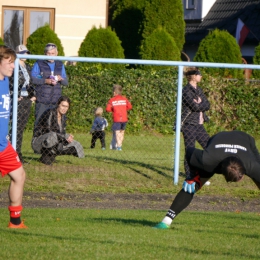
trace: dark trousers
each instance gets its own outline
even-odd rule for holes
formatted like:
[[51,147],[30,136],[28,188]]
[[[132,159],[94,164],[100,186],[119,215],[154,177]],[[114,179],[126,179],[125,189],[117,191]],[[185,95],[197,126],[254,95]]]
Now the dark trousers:
[[[18,154],[21,161],[23,160],[21,150],[23,138],[23,133],[26,126],[27,125],[30,114],[32,102],[29,98],[23,98],[22,100],[18,101],[17,123],[17,131],[16,150]],[[10,141],[12,141],[12,128],[11,126],[9,134],[10,136]],[[10,121],[12,124],[12,117],[13,113],[12,110],[13,108],[11,106],[11,112]]]
[[95,131],[92,133],[91,148],[95,148],[95,144],[97,139],[100,139],[102,148],[105,148],[106,147],[105,142],[105,131]]
[[75,147],[70,147],[66,149],[59,150],[58,145],[56,145],[51,148],[42,148],[41,152],[42,154],[39,160],[44,164],[49,165],[51,165],[55,160],[56,156],[61,155],[70,155],[77,156],[77,152]]
[[[190,125],[186,124],[182,127],[182,131],[184,139],[185,150],[186,151],[188,147],[195,147],[195,143],[196,141],[201,145],[203,149],[207,147],[206,146],[210,137],[206,131],[203,125]],[[186,178],[188,178],[192,177],[191,171],[188,163],[186,159],[186,153],[185,151],[184,165],[185,172],[186,176]]]

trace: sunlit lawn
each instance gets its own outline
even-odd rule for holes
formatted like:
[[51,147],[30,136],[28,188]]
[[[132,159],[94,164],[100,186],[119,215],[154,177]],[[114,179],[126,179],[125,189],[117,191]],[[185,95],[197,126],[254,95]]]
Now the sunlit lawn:
[[26,217],[26,224],[30,226],[28,230],[11,230],[6,227],[6,209],[0,209],[1,231],[0,239],[1,243],[0,259],[35,259],[39,260],[44,259],[157,259],[260,259],[260,248],[259,241],[260,237],[259,214],[247,213],[189,212],[185,212],[174,221],[170,230],[156,230],[152,228],[163,216],[165,212],[149,210],[103,210],[63,209],[27,209],[23,212]]

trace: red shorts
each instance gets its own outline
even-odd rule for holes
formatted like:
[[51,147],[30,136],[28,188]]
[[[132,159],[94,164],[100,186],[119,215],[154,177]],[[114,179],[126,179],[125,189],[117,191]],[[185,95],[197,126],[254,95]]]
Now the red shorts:
[[18,155],[10,143],[9,141],[8,144],[6,148],[1,152],[0,153],[0,172],[2,173],[2,177],[11,172],[21,167],[22,165],[21,163]]

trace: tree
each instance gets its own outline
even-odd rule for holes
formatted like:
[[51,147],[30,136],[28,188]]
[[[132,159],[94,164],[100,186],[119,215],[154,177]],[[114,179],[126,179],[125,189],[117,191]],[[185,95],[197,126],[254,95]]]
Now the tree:
[[20,38],[19,27],[18,11],[15,11],[13,14],[13,15],[9,29],[5,31],[4,36],[4,41],[6,45],[14,49],[19,45],[21,44]]
[[122,46],[124,49],[124,53],[126,58],[135,59],[139,59],[139,48],[141,44],[142,37],[142,33],[140,29],[142,27],[143,19],[143,11],[147,0],[114,0],[110,2],[111,18],[111,27],[115,31],[119,38],[122,42]]
[[[84,40],[81,44],[78,54],[81,57],[89,57],[112,58],[124,58],[124,51],[121,45],[121,42],[117,36],[115,32],[112,31],[110,27],[104,28],[99,28],[93,27],[87,34]],[[117,65],[101,63],[101,68],[122,67],[122,65]],[[80,65],[88,66],[92,66],[94,63],[87,64],[89,63],[85,63]]]
[[0,36],[0,45],[4,45],[5,44],[2,38]]
[[183,6],[181,0],[174,0],[176,1],[168,0],[151,0],[146,2],[146,5],[144,9],[144,14],[143,31],[142,35],[144,39],[149,36],[153,31],[159,27],[163,28],[173,37],[176,44],[181,53],[185,40],[184,36],[185,32],[185,27]]
[[[224,30],[215,29],[215,30],[211,32],[201,41],[197,52],[193,61],[204,62],[227,63],[235,63],[242,64],[242,57],[240,49],[234,37],[226,31]],[[215,68],[206,69],[207,72],[221,75],[227,77],[232,77],[243,78],[243,71],[240,69],[233,69],[225,68],[227,69]]]
[[60,40],[55,32],[50,28],[48,24],[46,26],[40,27],[29,36],[27,40],[27,47],[30,51],[32,54],[39,55],[43,55],[44,53],[44,49],[47,43],[54,43],[57,47],[59,56],[64,56],[64,50]]
[[[155,60],[169,60],[180,61],[180,52],[173,38],[166,30],[162,28],[157,28],[159,29],[154,30],[151,34],[142,41],[140,55],[142,59]],[[165,66],[152,66],[155,68],[165,69]]]

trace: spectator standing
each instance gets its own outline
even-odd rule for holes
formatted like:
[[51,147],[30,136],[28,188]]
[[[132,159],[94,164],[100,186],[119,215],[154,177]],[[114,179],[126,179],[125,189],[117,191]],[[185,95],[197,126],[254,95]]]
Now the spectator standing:
[[66,133],[66,114],[70,106],[71,102],[69,98],[65,96],[61,96],[57,103],[56,108],[47,110],[43,113],[38,122],[34,130],[34,133],[32,141],[32,147],[35,153],[41,154],[40,161],[47,165],[51,165],[54,161],[56,156],[61,155],[72,155],[80,158],[84,158],[84,151],[82,145],[78,142],[74,140],[74,136]]
[[102,118],[103,113],[103,109],[102,107],[98,107],[95,111],[95,118],[91,128],[90,132],[92,135],[91,145],[90,148],[95,148],[95,144],[97,139],[100,139],[101,143],[102,150],[104,150],[106,149],[105,138],[105,129],[108,125],[108,124],[107,120],[103,117]]
[[117,148],[118,151],[122,151],[122,145],[124,138],[125,129],[128,121],[127,111],[132,109],[132,105],[126,97],[122,96],[122,86],[120,85],[114,85],[113,88],[113,93],[114,97],[111,98],[108,102],[106,107],[106,111],[108,112],[112,112],[113,116],[113,122],[112,129],[115,133],[116,138]]
[[9,197],[9,203],[10,221],[8,227],[11,228],[27,228],[21,220],[22,202],[23,192],[26,175],[22,165],[16,152],[10,143],[7,138],[10,112],[9,78],[7,77],[11,77],[14,69],[14,62],[16,58],[16,54],[15,51],[6,46],[2,45],[0,47],[0,130],[0,169],[2,176],[9,175],[10,179],[10,184],[8,193]]
[[58,51],[56,45],[52,43],[48,43],[45,47],[44,54],[48,56],[48,60],[37,60],[33,66],[31,75],[32,77],[32,83],[35,84],[36,96],[35,119],[35,126],[41,116],[46,110],[51,108],[55,108],[58,100],[61,97],[62,93],[61,85],[66,86],[68,85],[68,82],[64,65],[61,61],[55,61],[50,58],[58,55]]
[[[36,100],[34,89],[30,81],[31,67],[25,63],[26,59],[24,58],[19,60],[18,85],[18,101],[17,124],[17,132],[16,151],[18,154],[21,162],[24,163],[23,157],[21,152],[23,137],[23,133],[28,121],[30,115],[32,103]],[[12,123],[12,107],[14,80],[14,74],[10,79],[10,92],[11,104],[10,119],[11,117],[10,123]],[[31,54],[25,45],[18,45],[16,48],[16,53],[26,55]],[[9,131],[10,140],[12,140],[12,126]]]
[[[206,131],[203,124],[209,120],[205,112],[210,109],[210,104],[202,90],[198,85],[202,78],[201,73],[198,68],[194,67],[189,67],[185,73],[188,83],[183,89],[182,100],[182,131],[184,139],[185,151],[190,147],[195,147],[196,140],[203,148],[205,148],[210,137]],[[184,166],[186,178],[189,178],[190,174],[190,168],[185,155],[184,162]]]

